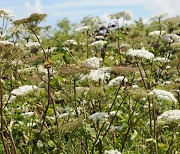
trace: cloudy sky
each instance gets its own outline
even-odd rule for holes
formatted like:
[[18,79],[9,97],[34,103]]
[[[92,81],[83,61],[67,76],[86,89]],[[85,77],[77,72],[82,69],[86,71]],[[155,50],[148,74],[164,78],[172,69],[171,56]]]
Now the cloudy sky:
[[15,19],[18,19],[26,17],[32,13],[36,12],[49,14],[46,20],[46,24],[54,26],[56,25],[57,21],[62,19],[67,16],[73,23],[78,23],[84,17],[88,15],[93,16],[99,16],[105,19],[107,14],[117,13],[126,10],[130,10],[133,14],[133,20],[137,19],[141,16],[146,22],[151,17],[157,14],[167,12],[169,17],[180,15],[180,10],[179,8],[180,4],[180,0],[0,0],[0,9],[7,9],[12,10],[15,14]]

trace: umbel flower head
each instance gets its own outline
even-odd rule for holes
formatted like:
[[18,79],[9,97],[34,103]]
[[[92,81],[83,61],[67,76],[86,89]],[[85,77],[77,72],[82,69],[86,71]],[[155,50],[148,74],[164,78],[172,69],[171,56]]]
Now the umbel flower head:
[[47,15],[45,14],[34,13],[29,16],[29,17],[14,21],[14,24],[17,25],[24,25],[28,27],[29,28],[33,28],[37,26],[40,22],[44,20]]
[[77,32],[84,32],[89,30],[90,28],[90,26],[84,26],[80,27],[74,30]]
[[117,13],[110,15],[109,14],[110,19],[117,19],[124,18],[126,20],[130,20],[131,19],[133,15],[132,16],[132,12],[128,11],[125,11]]
[[137,50],[129,49],[126,55],[134,57],[142,58],[147,59],[153,59],[154,58],[154,54],[146,50],[143,49],[139,50],[141,49]]
[[160,20],[168,15],[166,14],[168,13],[160,13],[162,14],[158,14],[151,18],[150,21],[155,21]]
[[165,90],[153,89],[155,90],[153,90],[148,94],[151,95],[149,96],[154,95],[157,99],[162,100],[174,102],[176,103],[177,101],[173,94]]
[[1,50],[5,49],[3,50],[12,49],[14,45],[12,42],[6,41],[1,41],[0,39],[0,50]]
[[91,46],[95,46],[97,50],[101,50],[104,46],[106,43],[107,45],[107,41],[99,40],[100,41],[96,41],[91,44]]
[[72,40],[67,40],[63,43],[68,46],[73,45],[75,45],[76,47],[77,43],[75,40],[71,39]]
[[157,118],[157,122],[160,124],[166,124],[175,123],[180,124],[180,110],[169,110],[167,111],[162,114]]
[[0,9],[0,17],[8,19],[12,19],[10,18],[14,17],[14,15],[12,11],[4,9]]
[[85,75],[84,77],[79,80],[84,81],[82,80],[87,79],[91,81],[96,81],[97,82],[101,80],[101,81],[105,81],[105,80],[110,78],[110,74],[111,68],[107,67],[108,68],[100,68],[96,70],[91,70],[89,74]]
[[113,79],[109,82],[108,87],[110,87],[118,85],[123,81],[126,82],[129,80],[127,78],[123,76],[118,76],[120,77],[117,77]]
[[159,35],[163,36],[161,35],[165,34],[165,31],[153,31],[149,33],[148,36],[152,37],[156,37],[154,38],[161,36]]
[[106,121],[109,116],[108,113],[104,112],[97,112],[89,116],[89,120],[90,119],[94,121],[100,120],[105,121]]
[[95,69],[99,68],[100,64],[100,63],[102,60],[102,58],[94,57],[88,59],[84,62],[84,66],[85,66],[89,68]]

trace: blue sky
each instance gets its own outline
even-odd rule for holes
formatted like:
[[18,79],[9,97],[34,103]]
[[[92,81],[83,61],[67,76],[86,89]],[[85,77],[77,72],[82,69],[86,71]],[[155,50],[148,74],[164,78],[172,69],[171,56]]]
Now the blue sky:
[[179,8],[180,4],[180,0],[0,0],[0,9],[7,9],[12,10],[15,14],[15,19],[18,19],[26,17],[32,13],[36,12],[49,14],[46,20],[46,24],[54,26],[56,25],[57,21],[62,19],[65,17],[69,18],[73,23],[77,23],[81,21],[86,15],[93,16],[100,16],[102,19],[107,20],[107,14],[117,13],[121,11],[127,10],[133,12],[133,20],[137,19],[140,17],[142,17],[146,23],[149,18],[157,14],[162,13],[168,13],[168,16],[171,17],[176,15],[180,15],[180,10]]

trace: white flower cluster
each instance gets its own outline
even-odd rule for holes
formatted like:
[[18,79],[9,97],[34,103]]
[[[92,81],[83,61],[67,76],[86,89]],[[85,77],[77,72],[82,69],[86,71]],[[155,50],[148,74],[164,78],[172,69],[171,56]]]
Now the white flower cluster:
[[107,41],[99,40],[100,41],[96,41],[91,44],[91,46],[97,47],[96,48],[97,50],[101,50],[104,46],[106,43],[107,45]]
[[80,32],[88,31],[90,28],[90,26],[82,26],[84,27],[80,27],[75,30],[75,31]]
[[40,46],[39,42],[28,42],[25,46],[29,48],[36,47]]
[[133,13],[130,11],[124,11],[124,16],[123,14],[124,19],[129,20],[133,17]]
[[50,49],[45,49],[44,51],[42,50],[41,49],[42,54],[45,50],[45,53],[51,53],[57,49],[57,47],[51,47]]
[[169,62],[169,60],[167,58],[163,57],[157,57],[153,59],[155,60],[153,61],[157,61],[163,63]]
[[88,59],[84,62],[84,66],[85,66],[89,68],[95,69],[99,68],[100,64],[100,61],[102,61],[102,58],[93,57]]
[[14,18],[14,15],[12,11],[5,9],[1,9],[0,12],[0,17],[5,18],[10,18],[10,20],[13,16]]
[[167,17],[167,13],[160,13],[162,14],[158,14],[151,18],[150,20],[154,21],[159,20],[165,17],[166,15]]
[[132,84],[132,89],[139,89],[139,86],[135,84],[133,86]]
[[[60,114],[58,114],[58,119],[60,119],[72,117],[76,115],[76,113],[73,108],[65,108],[64,110],[67,112]],[[80,113],[81,109],[79,106],[77,109],[78,114],[82,113],[81,112]]]
[[110,78],[110,73],[109,73],[111,69],[112,68],[109,67],[105,68],[100,68],[96,70],[91,70],[90,73],[86,75],[82,78],[81,79],[81,80],[88,79],[91,81],[97,81],[98,83],[99,80],[103,81]]
[[173,123],[179,123],[180,125],[180,110],[169,110],[167,111],[162,114],[157,118],[157,122],[160,124],[165,124],[168,123],[166,124]]
[[146,50],[137,50],[129,49],[127,53],[128,56],[137,57],[139,58],[152,59],[154,58],[154,54]]
[[122,130],[122,126],[112,126],[110,130],[111,132],[114,131],[112,132],[117,131],[118,131]]
[[34,114],[34,112],[24,112],[26,113],[22,113],[21,115],[27,117],[32,117]]
[[158,98],[156,99],[162,100],[174,102],[176,103],[177,101],[173,94],[165,90],[153,89],[155,90],[152,90],[149,94],[150,96],[153,95],[156,97]]
[[104,154],[121,154],[121,152],[120,152],[116,149],[114,150],[105,150]]
[[96,36],[94,37],[98,40],[103,40],[104,38],[104,36]]
[[38,87],[37,86],[29,85],[24,85],[26,86],[22,86],[18,88],[13,90],[11,93],[11,95],[20,96],[22,96],[31,92],[34,90],[38,89]]
[[123,81],[126,82],[129,80],[127,78],[123,76],[118,76],[120,77],[117,77],[113,79],[109,82],[108,87],[110,87],[118,85]]
[[14,44],[13,43],[8,41],[4,41],[0,40],[0,45],[9,46],[14,46]]
[[105,121],[106,121],[109,116],[108,113],[104,112],[97,112],[89,116],[89,120],[90,119],[94,121],[100,120]]
[[68,46],[73,45],[77,45],[77,42],[75,40],[71,39],[72,40],[67,40],[63,43]]
[[132,12],[130,11],[125,11],[117,13],[110,15],[109,14],[110,19],[117,19],[124,18],[126,20],[130,20],[133,16]]
[[[152,37],[156,37],[160,36],[160,31],[153,31],[149,33],[148,36]],[[161,31],[161,37],[164,33],[165,35],[165,31]]]
[[180,42],[180,37],[178,35],[174,34],[165,34],[164,36],[163,34],[163,38],[162,36],[163,41],[167,43]]

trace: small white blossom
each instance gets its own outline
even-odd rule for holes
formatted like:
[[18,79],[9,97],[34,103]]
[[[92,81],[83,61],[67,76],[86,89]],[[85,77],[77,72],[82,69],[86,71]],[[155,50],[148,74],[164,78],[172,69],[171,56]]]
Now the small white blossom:
[[149,59],[153,59],[154,58],[154,54],[146,50],[136,50],[130,49],[129,51],[128,49],[127,55],[129,56],[141,58]]
[[38,87],[37,86],[29,85],[24,85],[26,86],[22,86],[18,88],[13,90],[11,93],[11,95],[20,96],[22,96],[29,93],[29,92],[33,92],[32,91],[37,89]]
[[176,123],[180,124],[180,110],[169,110],[165,112],[158,117],[157,120],[158,123],[161,124],[166,123],[164,124],[169,123],[167,124],[172,123]]
[[174,34],[165,34],[164,36],[163,34],[163,38],[162,36],[163,41],[167,43],[180,42],[180,37],[178,35]]
[[131,46],[130,45],[126,43],[122,43],[120,46],[120,48],[123,48]]
[[177,101],[173,94],[169,92],[164,90],[155,89],[153,90],[148,94],[150,95],[154,95],[154,96],[158,98],[156,99],[162,100],[175,102],[176,104]]
[[57,47],[51,47],[50,49],[45,49],[44,51],[42,50],[41,49],[42,54],[45,50],[45,53],[51,53],[57,49]]
[[14,17],[14,13],[10,10],[5,9],[1,9],[0,12],[0,17],[5,18],[12,19],[10,18]]
[[152,37],[156,37],[160,36],[160,32],[161,34],[161,36],[166,32],[164,31],[159,32],[161,31],[153,31],[149,33],[148,36]]
[[133,17],[133,13],[130,11],[124,11],[124,16],[123,14],[124,19],[129,20]]
[[96,41],[91,44],[91,46],[97,47],[96,48],[97,50],[101,50],[104,46],[106,43],[107,45],[107,41],[99,40],[100,41]]
[[139,86],[135,84],[133,86],[132,84],[132,89],[139,89]]
[[165,69],[170,69],[172,67],[169,65],[165,67],[167,68]]
[[26,112],[21,114],[23,115],[21,116],[30,117],[34,115],[34,112]]
[[153,59],[155,60],[153,61],[158,61],[162,63],[170,62],[169,61],[167,58],[163,57],[157,57]]
[[95,69],[99,68],[100,64],[100,61],[102,61],[102,58],[93,57],[88,59],[84,62],[84,66],[85,66],[89,68]]
[[89,116],[89,120],[90,119],[94,121],[100,120],[105,121],[106,121],[109,116],[108,113],[104,112],[97,112]]
[[39,42],[28,42],[25,46],[29,48],[33,47],[37,47],[40,46]]
[[122,130],[122,127],[120,126],[112,126],[110,131],[118,131]]
[[75,31],[80,32],[88,31],[90,28],[90,26],[82,26],[84,27],[80,27],[75,30]]
[[158,14],[151,18],[150,20],[153,21],[159,20],[165,17],[166,15],[167,17],[167,13],[160,13],[162,14]]
[[85,75],[82,79],[81,77],[81,80],[88,79],[91,81],[96,81],[96,82],[100,80],[103,81],[110,78],[110,73],[108,72],[112,69],[110,68],[106,67],[108,68],[100,68],[96,70],[91,70],[89,74]]
[[103,40],[104,38],[104,36],[96,36],[95,38],[99,40]]
[[115,59],[114,56],[110,56],[107,58],[111,61],[113,61]]
[[77,45],[77,42],[75,40],[71,39],[72,40],[67,40],[63,43],[68,46],[73,45]]
[[115,150],[105,150],[104,154],[121,154],[121,151],[120,153],[117,149]]
[[127,82],[129,80],[127,78],[123,76],[118,76],[120,77],[117,77],[113,79],[109,82],[108,87],[119,85],[122,81]]
[[0,45],[9,46],[13,46],[15,45],[11,42],[7,41],[1,41],[0,39]]

